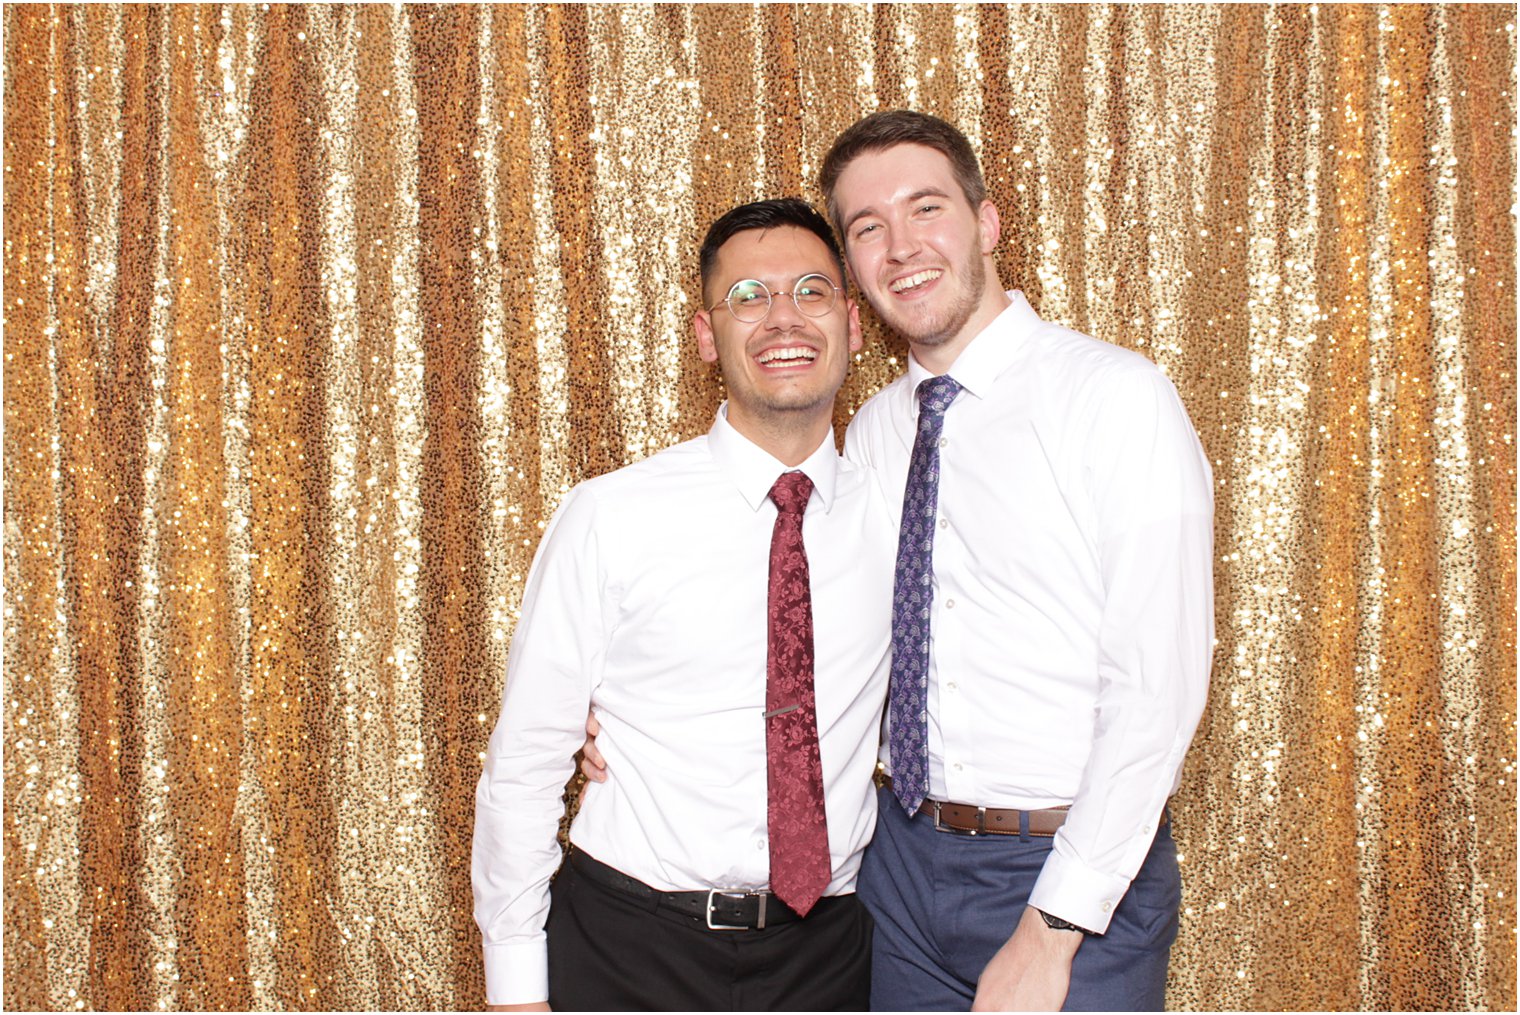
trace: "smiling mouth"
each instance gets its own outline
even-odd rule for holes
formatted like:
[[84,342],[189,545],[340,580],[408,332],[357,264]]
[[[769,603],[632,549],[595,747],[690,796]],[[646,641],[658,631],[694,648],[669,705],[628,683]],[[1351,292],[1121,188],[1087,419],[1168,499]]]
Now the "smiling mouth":
[[944,273],[938,269],[926,269],[905,277],[890,282],[889,289],[896,294],[900,294],[914,290],[940,277]]
[[807,347],[783,347],[765,350],[756,357],[757,362],[764,366],[774,365],[779,366],[785,366],[809,364],[817,359],[819,353],[815,350]]

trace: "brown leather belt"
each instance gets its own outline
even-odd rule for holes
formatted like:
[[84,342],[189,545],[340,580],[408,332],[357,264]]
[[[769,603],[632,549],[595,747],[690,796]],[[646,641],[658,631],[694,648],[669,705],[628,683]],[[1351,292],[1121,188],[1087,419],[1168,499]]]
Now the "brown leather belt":
[[919,813],[933,818],[935,830],[968,835],[981,834],[1052,837],[1066,819],[1068,807],[1026,811],[1014,809],[991,808],[925,799],[919,809]]
[[[1024,811],[1013,809],[989,808],[971,805],[925,799],[919,809],[919,813],[933,818],[935,830],[966,835],[1025,835],[1040,837],[1052,837],[1065,821],[1069,808],[1063,807]],[[1169,818],[1164,808],[1158,825],[1164,825]]]

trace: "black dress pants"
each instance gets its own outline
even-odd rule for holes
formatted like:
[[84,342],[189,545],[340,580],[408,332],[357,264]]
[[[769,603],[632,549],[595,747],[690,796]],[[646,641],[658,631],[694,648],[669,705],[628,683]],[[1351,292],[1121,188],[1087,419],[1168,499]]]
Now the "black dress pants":
[[551,887],[551,907],[547,925],[550,1003],[556,1011],[637,1010],[737,1011],[867,1010],[873,920],[854,894],[821,900],[806,918],[757,930],[713,931],[702,920],[671,911],[590,880],[565,863]]

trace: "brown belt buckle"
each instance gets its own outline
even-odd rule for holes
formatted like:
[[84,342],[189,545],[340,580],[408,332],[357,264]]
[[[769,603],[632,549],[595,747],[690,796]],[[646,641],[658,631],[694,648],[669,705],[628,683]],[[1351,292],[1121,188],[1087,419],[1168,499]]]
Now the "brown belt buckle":
[[977,827],[972,829],[963,829],[943,824],[941,820],[941,813],[942,803],[938,801],[933,801],[934,807],[934,830],[964,836],[974,836],[986,833],[986,806],[977,806]]

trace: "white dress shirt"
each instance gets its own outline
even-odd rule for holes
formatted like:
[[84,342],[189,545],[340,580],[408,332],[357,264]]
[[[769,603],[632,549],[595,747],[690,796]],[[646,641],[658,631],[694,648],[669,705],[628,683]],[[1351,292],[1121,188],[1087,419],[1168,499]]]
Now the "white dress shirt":
[[[966,347],[947,373],[964,387],[945,414],[934,538],[928,733],[931,798],[981,806],[1026,809],[1072,806],[1030,898],[1031,906],[1101,933],[1147,854],[1205,702],[1213,636],[1211,471],[1171,382],[1145,357],[1041,320],[1016,290],[1011,305]],[[895,514],[899,515],[917,420],[916,386],[932,375],[911,357],[907,373],[862,406],[847,431],[846,456],[876,469]]]
[[[658,890],[766,889],[769,877],[765,712],[769,551],[776,514],[768,491],[786,467],[729,425],[724,406],[709,433],[574,488],[551,521],[531,570],[511,650],[501,716],[493,732],[477,794],[472,872],[476,920],[483,934],[488,1003],[526,1003],[547,998],[546,920],[549,880],[562,859],[555,838],[573,755],[582,743],[588,704],[602,723],[598,743],[613,778],[586,786],[569,837],[588,854]],[[826,894],[850,893],[876,817],[872,784],[887,677],[895,522],[870,472],[838,458],[832,433],[800,467],[815,484],[802,524],[810,571],[815,647],[815,693],[832,875]]]

